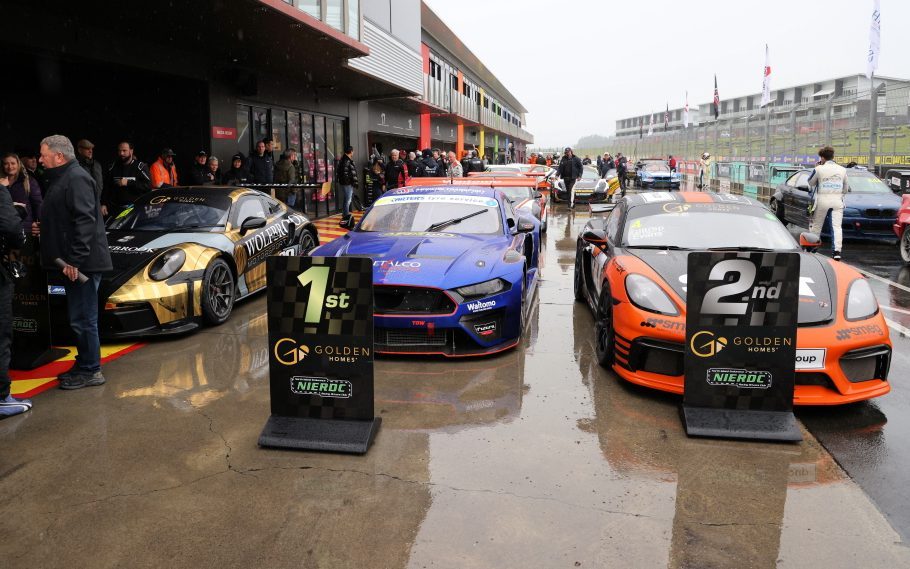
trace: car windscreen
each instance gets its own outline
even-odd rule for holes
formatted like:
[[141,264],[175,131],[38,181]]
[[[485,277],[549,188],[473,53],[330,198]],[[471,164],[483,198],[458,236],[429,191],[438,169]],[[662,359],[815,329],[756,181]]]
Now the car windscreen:
[[232,200],[227,195],[163,195],[152,192],[138,199],[134,205],[120,214],[108,227],[113,230],[158,231],[176,231],[223,228],[226,224]]
[[729,203],[682,203],[672,202],[646,204],[632,207],[627,216],[622,243],[627,247],[664,247],[701,250],[712,248],[756,248],[778,250],[798,250],[798,245],[790,233],[771,212],[757,205]]
[[[444,231],[448,233],[468,234],[502,235],[501,215],[498,201],[490,197],[465,195],[425,194],[403,194],[380,197],[364,216],[358,231],[391,233]],[[459,222],[454,221],[462,218],[467,218]]]
[[528,187],[500,187],[499,190],[503,192],[509,200],[515,203],[518,203],[532,197],[532,190]]
[[642,170],[646,172],[655,173],[670,173],[670,167],[662,163],[647,163],[643,165]]
[[847,178],[851,193],[876,194],[893,194],[892,190],[879,179],[871,174],[856,174],[848,172]]
[[599,178],[599,176],[596,169],[588,167],[584,167],[583,172],[582,179],[595,180]]

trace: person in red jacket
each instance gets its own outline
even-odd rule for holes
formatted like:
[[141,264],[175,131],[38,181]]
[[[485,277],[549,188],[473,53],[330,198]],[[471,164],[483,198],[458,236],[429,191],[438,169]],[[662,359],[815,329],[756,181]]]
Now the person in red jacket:
[[156,189],[164,187],[178,186],[177,172],[174,163],[175,152],[169,148],[165,148],[160,154],[158,159],[150,168],[151,185],[152,189]]
[[672,172],[675,172],[677,168],[677,162],[675,158],[671,155],[669,155],[669,164],[668,164]]

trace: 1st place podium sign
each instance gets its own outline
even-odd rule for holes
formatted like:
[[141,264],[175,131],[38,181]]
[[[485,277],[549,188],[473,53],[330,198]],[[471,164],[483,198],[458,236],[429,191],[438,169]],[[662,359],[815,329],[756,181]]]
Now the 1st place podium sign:
[[694,436],[799,441],[802,437],[792,410],[794,392],[800,261],[798,253],[756,252],[694,252],[688,256],[688,278],[684,399],[682,412],[687,434]]
[[260,446],[356,453],[366,453],[382,421],[374,416],[373,355],[373,305],[372,260],[362,257],[294,257],[272,256],[267,259],[268,283],[267,292],[269,334],[271,415],[259,439]]

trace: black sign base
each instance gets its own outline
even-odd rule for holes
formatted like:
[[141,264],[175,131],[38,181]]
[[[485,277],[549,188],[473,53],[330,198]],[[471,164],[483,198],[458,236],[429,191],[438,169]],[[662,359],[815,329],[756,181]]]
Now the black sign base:
[[11,358],[10,369],[21,371],[30,371],[59,359],[67,355],[68,351],[64,349],[51,347],[39,353],[31,352],[14,353]]
[[682,418],[688,435],[695,437],[707,437],[795,442],[801,442],[803,438],[794,415],[789,411],[756,411],[697,407],[682,405]]
[[260,436],[258,444],[262,447],[282,448],[358,454],[365,454],[371,445],[381,424],[381,418],[377,417],[372,420],[342,420],[287,417],[271,415]]

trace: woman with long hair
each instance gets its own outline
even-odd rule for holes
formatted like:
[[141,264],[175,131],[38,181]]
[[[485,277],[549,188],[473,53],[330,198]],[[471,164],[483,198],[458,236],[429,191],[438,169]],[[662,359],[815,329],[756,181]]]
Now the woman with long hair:
[[2,171],[0,177],[5,179],[14,204],[20,204],[25,207],[27,214],[22,221],[22,225],[27,235],[32,233],[33,225],[37,228],[37,223],[43,198],[42,190],[37,180],[27,172],[23,163],[19,156],[14,153],[8,153],[2,156]]

